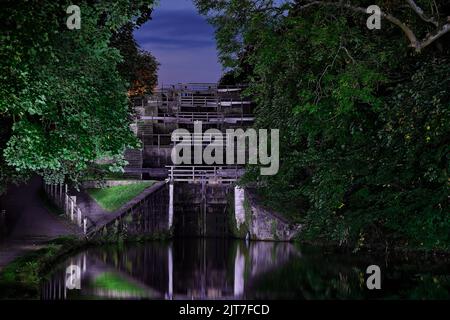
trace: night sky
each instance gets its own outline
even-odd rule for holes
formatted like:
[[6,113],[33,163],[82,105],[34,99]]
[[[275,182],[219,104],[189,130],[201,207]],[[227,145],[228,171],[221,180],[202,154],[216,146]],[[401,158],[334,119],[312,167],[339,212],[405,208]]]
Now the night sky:
[[159,86],[184,82],[217,82],[222,74],[222,67],[218,61],[213,27],[208,24],[203,16],[199,15],[191,0],[160,0],[160,4],[155,8],[152,14],[152,19],[135,32],[135,37],[142,48],[152,53],[161,65],[158,74]]

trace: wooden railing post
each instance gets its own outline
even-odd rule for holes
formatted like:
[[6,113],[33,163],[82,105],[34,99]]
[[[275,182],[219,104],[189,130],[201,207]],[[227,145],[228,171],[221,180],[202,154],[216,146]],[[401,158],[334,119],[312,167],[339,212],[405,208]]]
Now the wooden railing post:
[[80,208],[78,208],[77,211],[77,220],[78,226],[80,226],[81,228],[82,224],[82,217]]
[[70,216],[72,222],[74,219],[74,213],[76,201],[76,196],[74,196],[72,197],[71,206],[71,211]]
[[64,214],[67,215],[69,214],[69,196],[66,192],[65,197],[65,199]]
[[68,186],[66,183],[65,185],[64,202],[64,213],[67,214],[68,210]]

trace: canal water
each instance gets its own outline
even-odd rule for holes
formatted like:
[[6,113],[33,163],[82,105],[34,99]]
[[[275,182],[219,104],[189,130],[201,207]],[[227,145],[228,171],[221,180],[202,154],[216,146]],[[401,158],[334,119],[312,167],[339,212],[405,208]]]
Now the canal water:
[[[449,299],[450,277],[445,265],[404,258],[376,257],[368,255],[335,253],[323,248],[303,247],[291,243],[251,242],[221,239],[177,239],[172,242],[152,242],[140,244],[105,246],[87,249],[72,256],[56,266],[41,286],[41,298],[46,300],[63,299],[368,299],[419,299],[428,298]],[[381,270],[381,290],[369,290],[366,285],[366,270],[369,265],[378,265]]]

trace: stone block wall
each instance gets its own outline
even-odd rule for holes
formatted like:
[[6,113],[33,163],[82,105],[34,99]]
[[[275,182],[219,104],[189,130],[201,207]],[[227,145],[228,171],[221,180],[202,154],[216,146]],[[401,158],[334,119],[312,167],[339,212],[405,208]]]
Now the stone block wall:
[[120,212],[113,214],[109,221],[94,231],[91,237],[103,239],[111,239],[116,240],[121,238],[140,237],[152,237],[159,238],[163,236],[167,236],[171,234],[171,227],[169,223],[169,187],[167,181],[156,183],[156,184],[146,190],[141,194],[126,205]]
[[301,231],[302,225],[292,223],[276,212],[264,207],[258,203],[257,197],[249,190],[236,187],[233,198],[231,197],[233,201],[229,201],[228,205],[233,207],[229,211],[231,214],[234,236],[241,238],[248,238],[255,240],[278,241],[292,241]]
[[162,147],[158,148],[153,146],[149,146],[144,148],[144,162],[143,160],[144,167],[153,168],[158,168],[173,165],[171,158],[172,146]]
[[[134,149],[127,149],[125,152],[125,158],[128,163],[129,164],[125,167],[128,169],[141,169],[143,160],[142,155],[142,150]],[[142,174],[140,173],[126,173],[125,176],[130,179],[142,179]]]

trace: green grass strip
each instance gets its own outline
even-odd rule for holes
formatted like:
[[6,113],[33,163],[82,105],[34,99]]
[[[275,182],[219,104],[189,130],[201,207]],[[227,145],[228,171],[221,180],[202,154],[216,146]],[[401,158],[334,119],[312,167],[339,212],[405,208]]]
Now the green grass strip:
[[133,199],[143,192],[147,188],[153,185],[156,181],[147,181],[128,185],[116,186],[107,188],[97,189],[88,189],[87,191],[90,196],[105,210],[109,212],[114,212]]

